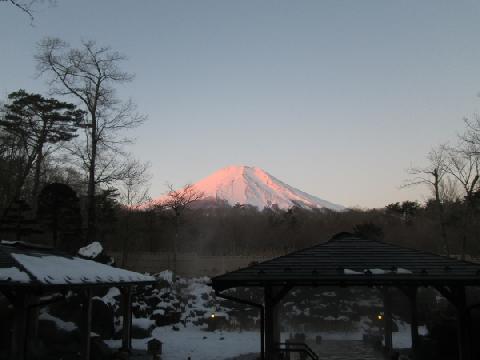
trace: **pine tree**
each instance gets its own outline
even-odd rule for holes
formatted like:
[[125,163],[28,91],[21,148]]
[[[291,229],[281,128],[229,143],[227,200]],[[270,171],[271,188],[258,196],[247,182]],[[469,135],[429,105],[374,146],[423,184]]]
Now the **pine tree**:
[[33,172],[32,198],[36,197],[39,189],[42,166],[45,157],[53,151],[52,145],[68,141],[75,137],[78,126],[84,115],[83,111],[77,109],[75,105],[66,102],[62,102],[52,98],[47,99],[38,94],[27,93],[24,89],[11,93],[8,97],[9,103],[4,106],[4,115],[0,120],[0,128],[13,139],[19,148],[23,162],[23,166],[16,180],[16,190],[13,198],[18,198],[28,176]]

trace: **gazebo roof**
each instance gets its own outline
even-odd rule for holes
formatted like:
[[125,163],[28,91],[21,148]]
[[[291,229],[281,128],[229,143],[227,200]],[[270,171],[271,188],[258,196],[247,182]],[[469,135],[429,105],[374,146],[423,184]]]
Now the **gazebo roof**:
[[18,242],[8,242],[2,241],[0,245],[0,287],[25,286],[56,287],[101,286],[148,284],[152,284],[157,282],[154,277],[145,275],[74,256],[70,256],[61,252],[39,246],[30,245]]
[[480,264],[463,261],[422,251],[364,238],[346,233],[335,235],[331,240],[309,248],[304,249],[213,278],[212,285],[218,292],[229,288],[244,286],[286,285],[299,286],[336,285],[340,286],[357,285],[480,285]]

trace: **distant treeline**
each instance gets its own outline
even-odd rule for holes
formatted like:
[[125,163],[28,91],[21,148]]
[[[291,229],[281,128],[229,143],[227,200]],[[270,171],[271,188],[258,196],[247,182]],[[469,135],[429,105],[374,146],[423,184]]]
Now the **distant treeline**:
[[[349,231],[368,237],[402,245],[445,254],[445,247],[437,207],[434,200],[422,205],[415,202],[407,202],[391,204],[384,208],[368,210],[352,209],[341,212],[326,210],[309,210],[298,208],[283,210],[272,208],[266,208],[261,211],[254,207],[241,205],[202,209],[186,209],[180,219],[176,241],[176,247],[178,252],[195,252],[205,254],[234,255],[287,252],[316,244],[329,239],[338,232]],[[128,211],[118,207],[112,214],[113,218],[105,224],[103,231],[105,235],[105,246],[121,252],[126,245],[126,251],[171,251],[174,245],[175,233],[177,228],[175,215],[167,209],[158,210]],[[480,243],[478,239],[480,225],[479,216],[473,217],[467,225],[464,220],[468,205],[463,201],[459,200],[451,203],[444,203],[444,228],[450,255],[460,255],[464,254],[475,255],[480,252]],[[480,200],[475,206],[480,209]]]

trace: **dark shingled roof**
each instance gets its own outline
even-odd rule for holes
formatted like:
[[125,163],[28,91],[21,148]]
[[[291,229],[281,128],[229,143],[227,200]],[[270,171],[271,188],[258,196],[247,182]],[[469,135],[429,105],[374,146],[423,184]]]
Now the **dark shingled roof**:
[[235,271],[212,278],[212,284],[215,289],[221,291],[229,288],[243,286],[288,285],[300,286],[335,285],[343,286],[352,285],[480,285],[480,264],[457,260],[427,252],[363,238],[346,233],[342,233],[323,243]]

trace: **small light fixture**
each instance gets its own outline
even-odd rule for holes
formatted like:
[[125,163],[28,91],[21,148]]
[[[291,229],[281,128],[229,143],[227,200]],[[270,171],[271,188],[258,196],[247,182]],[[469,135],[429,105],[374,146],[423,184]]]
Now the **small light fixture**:
[[383,315],[382,314],[378,314],[377,317],[377,319],[381,321],[382,319],[383,321]]
[[212,313],[211,316],[212,319],[215,318],[215,314]]

